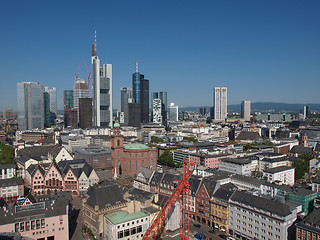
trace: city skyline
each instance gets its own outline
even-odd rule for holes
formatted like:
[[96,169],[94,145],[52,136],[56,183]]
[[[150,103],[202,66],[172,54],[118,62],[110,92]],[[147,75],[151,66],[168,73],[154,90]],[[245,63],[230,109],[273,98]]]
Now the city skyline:
[[[297,1],[240,2],[232,1],[228,3],[207,1],[200,3],[187,1],[182,4],[165,1],[154,3],[143,1],[132,3],[128,1],[124,4],[114,3],[100,3],[109,9],[109,14],[102,14],[105,9],[102,5],[98,10],[92,4],[78,3],[79,11],[83,13],[81,18],[76,18],[69,12],[73,12],[73,4],[67,2],[62,9],[61,2],[33,4],[22,2],[19,10],[10,2],[3,3],[7,11],[1,17],[3,37],[0,41],[3,50],[0,59],[2,70],[1,82],[3,86],[0,96],[0,110],[11,108],[17,110],[16,95],[16,83],[24,81],[38,82],[46,86],[55,86],[57,90],[58,111],[63,109],[61,97],[64,90],[72,89],[76,73],[80,62],[90,64],[91,44],[94,39],[94,30],[97,29],[97,43],[101,62],[113,64],[113,78],[114,108],[120,108],[120,87],[130,86],[135,61],[138,60],[141,71],[150,79],[150,91],[168,91],[168,102],[175,102],[179,107],[212,105],[212,88],[222,85],[228,88],[228,104],[239,104],[244,98],[256,102],[311,103],[320,103],[317,93],[320,83],[319,78],[320,34],[318,30],[320,19],[318,12],[320,5],[318,1],[301,2]],[[133,18],[132,13],[141,9],[145,14],[144,18]],[[86,69],[82,66],[79,77],[86,79]],[[108,21],[113,23],[105,25]]]

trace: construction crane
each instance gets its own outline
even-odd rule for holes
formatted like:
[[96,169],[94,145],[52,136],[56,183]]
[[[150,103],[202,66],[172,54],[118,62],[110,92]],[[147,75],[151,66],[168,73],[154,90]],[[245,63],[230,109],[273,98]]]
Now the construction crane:
[[64,100],[65,99],[61,96],[64,107],[64,110],[67,111],[68,110],[68,106],[65,104]]
[[75,75],[75,76],[77,80],[79,75],[81,64],[81,62],[79,65],[78,71]]
[[88,86],[90,90],[90,83],[91,73],[89,73],[88,68],[86,62],[85,63],[86,68],[88,75]]
[[183,163],[183,175],[176,188],[173,192],[169,199],[161,210],[157,214],[154,218],[151,224],[143,236],[142,240],[155,239],[161,234],[165,226],[166,221],[174,206],[177,201],[180,200],[181,210],[180,214],[181,214],[180,240],[189,240],[189,180],[192,174],[193,170],[194,169],[190,169],[190,166],[194,166],[194,163],[190,162],[184,156]]

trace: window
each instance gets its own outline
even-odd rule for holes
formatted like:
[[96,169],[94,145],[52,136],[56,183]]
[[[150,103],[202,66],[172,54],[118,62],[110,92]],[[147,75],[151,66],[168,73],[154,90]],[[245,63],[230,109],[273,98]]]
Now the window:
[[132,228],[131,229],[131,235],[132,235],[136,234],[137,230],[136,232],[136,227]]
[[120,150],[117,151],[118,155],[118,158],[120,158]]
[[31,230],[30,229],[30,222],[29,221],[25,223],[26,232],[27,231]]
[[126,237],[130,235],[129,229],[125,229],[127,230],[124,230],[124,237]]
[[141,225],[137,227],[137,233],[143,232],[142,231],[142,225]]
[[123,231],[119,231],[118,234],[118,239],[120,239],[124,237],[124,235]]
[[138,165],[138,161],[136,161],[136,165],[135,168],[137,171]]
[[25,228],[24,222],[20,223],[20,232],[24,232]]
[[31,222],[31,230],[34,230],[35,228],[35,221],[33,219]]
[[19,232],[19,223],[15,223],[15,232]]

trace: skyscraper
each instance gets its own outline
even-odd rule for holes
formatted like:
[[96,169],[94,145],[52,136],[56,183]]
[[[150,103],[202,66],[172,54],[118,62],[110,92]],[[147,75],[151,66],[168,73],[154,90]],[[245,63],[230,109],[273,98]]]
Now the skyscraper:
[[250,121],[251,107],[251,102],[249,101],[242,101],[241,104],[241,118],[245,119],[243,120],[246,121]]
[[177,121],[178,121],[179,112],[178,110],[178,106],[174,105],[174,103],[170,103],[170,104],[168,108],[168,120],[172,122]]
[[153,102],[152,104],[153,108],[152,110],[153,116],[151,117],[153,117],[152,121],[157,124],[162,123],[162,116],[161,111],[162,109],[161,104],[162,106],[161,102],[161,99],[157,98],[155,98],[151,101]]
[[128,102],[132,97],[132,88],[127,87],[123,87],[122,89],[121,87],[121,112],[123,112],[124,118],[124,123],[128,123],[129,119],[129,105],[128,107],[129,102]]
[[51,123],[50,118],[50,96],[48,92],[44,92],[43,94],[44,108],[44,127],[48,127],[50,124]]
[[139,73],[138,68],[138,62],[136,62],[136,71],[132,76],[132,83],[133,89],[132,93],[134,101],[134,103],[140,104],[140,111],[141,117],[140,121],[144,123],[150,122],[149,121],[149,80],[145,79],[144,80],[144,75]]
[[77,78],[75,82],[73,90],[73,94],[74,100],[73,99],[74,109],[79,109],[79,98],[89,98],[89,88],[87,82],[83,79]]
[[213,98],[214,106],[214,120],[225,120],[227,117],[227,88],[225,87],[215,87],[214,90],[214,100]]
[[92,78],[92,90],[93,112],[92,111],[93,119],[93,126],[100,127],[112,127],[112,112],[113,108],[112,95],[112,64],[104,64],[100,68],[100,61],[96,53],[96,34],[95,36],[95,42],[92,46],[92,73],[93,71]]
[[93,127],[92,126],[92,98],[80,98],[79,101],[79,126],[81,129],[85,129]]
[[[162,91],[164,92],[152,92],[151,95],[151,108],[153,111],[153,99],[158,99],[158,97],[161,101],[161,111],[162,123],[165,124],[167,119],[167,113],[168,109],[167,102],[167,92],[166,92]],[[153,118],[153,112],[152,114],[152,120]]]
[[49,94],[50,98],[50,112],[56,114],[57,112],[57,98],[56,87],[48,88],[50,87],[45,87],[45,92],[47,92]]
[[68,109],[73,109],[74,107],[74,97],[73,90],[64,90],[64,103]]
[[44,128],[44,107],[43,86],[36,82],[22,82],[17,84],[17,102],[18,118],[18,122],[19,130],[26,130],[36,128]]

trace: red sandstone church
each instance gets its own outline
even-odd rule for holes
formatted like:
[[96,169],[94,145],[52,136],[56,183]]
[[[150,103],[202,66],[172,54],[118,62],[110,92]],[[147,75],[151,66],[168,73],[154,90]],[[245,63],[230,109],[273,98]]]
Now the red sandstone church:
[[152,148],[144,144],[136,143],[127,144],[123,145],[123,137],[120,133],[120,126],[117,122],[114,125],[114,134],[111,141],[111,156],[113,171],[113,173],[119,175],[123,174],[128,175],[135,175],[141,166],[148,167],[153,170],[156,170],[157,162],[157,148]]

